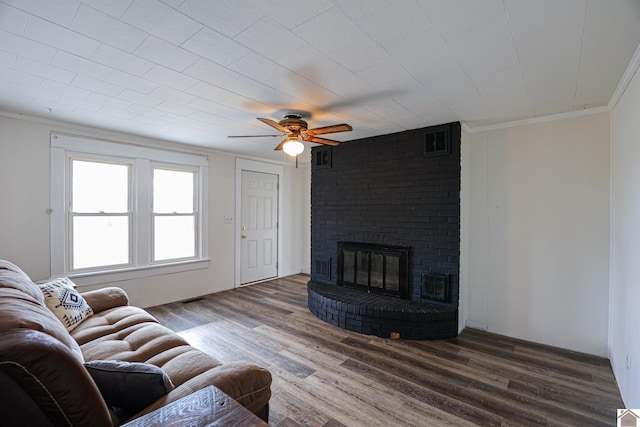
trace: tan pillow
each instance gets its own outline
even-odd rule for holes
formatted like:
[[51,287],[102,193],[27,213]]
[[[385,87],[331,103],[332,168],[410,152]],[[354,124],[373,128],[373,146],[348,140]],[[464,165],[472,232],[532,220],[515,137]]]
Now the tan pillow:
[[83,320],[93,315],[93,311],[79,292],[74,289],[75,286],[69,278],[64,277],[41,284],[39,286],[44,296],[46,307],[59,319],[69,332],[76,328]]

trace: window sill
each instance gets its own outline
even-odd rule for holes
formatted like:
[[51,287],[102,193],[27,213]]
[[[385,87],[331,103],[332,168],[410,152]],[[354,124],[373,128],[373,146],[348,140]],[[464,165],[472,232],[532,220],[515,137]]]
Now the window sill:
[[162,275],[209,268],[209,259],[200,259],[168,264],[164,264],[140,267],[135,267],[110,271],[103,271],[71,274],[67,275],[80,287],[116,282]]

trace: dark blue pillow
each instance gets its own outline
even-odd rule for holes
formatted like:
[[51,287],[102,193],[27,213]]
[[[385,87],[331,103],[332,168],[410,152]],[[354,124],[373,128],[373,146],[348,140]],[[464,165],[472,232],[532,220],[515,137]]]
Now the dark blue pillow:
[[114,360],[96,360],[83,364],[98,387],[106,403],[110,406],[121,409],[132,415],[140,411],[174,389],[174,386],[167,374],[160,368],[154,365],[140,362],[130,362]]

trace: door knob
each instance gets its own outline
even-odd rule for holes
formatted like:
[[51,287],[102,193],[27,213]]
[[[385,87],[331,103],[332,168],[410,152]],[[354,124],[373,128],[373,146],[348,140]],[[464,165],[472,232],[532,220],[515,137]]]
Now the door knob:
[[242,234],[241,237],[241,238],[245,239],[243,238],[247,238],[247,235],[246,234]]

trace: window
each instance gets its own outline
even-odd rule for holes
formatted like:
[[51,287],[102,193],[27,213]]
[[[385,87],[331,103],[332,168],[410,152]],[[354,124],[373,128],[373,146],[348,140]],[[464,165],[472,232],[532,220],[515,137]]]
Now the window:
[[196,176],[195,172],[154,168],[153,173],[153,211],[154,261],[194,257],[196,253],[196,219],[194,189]]
[[51,145],[51,208],[52,275],[69,275],[73,277],[90,277],[83,284],[89,284],[206,267],[207,256],[206,231],[206,185],[208,174],[208,162],[205,156],[149,148],[60,134],[52,134]]
[[71,159],[71,189],[70,193],[71,207],[69,214],[70,220],[69,228],[70,232],[71,271],[93,268],[131,264],[131,225],[132,215],[130,199],[130,164],[117,164],[94,161]]

